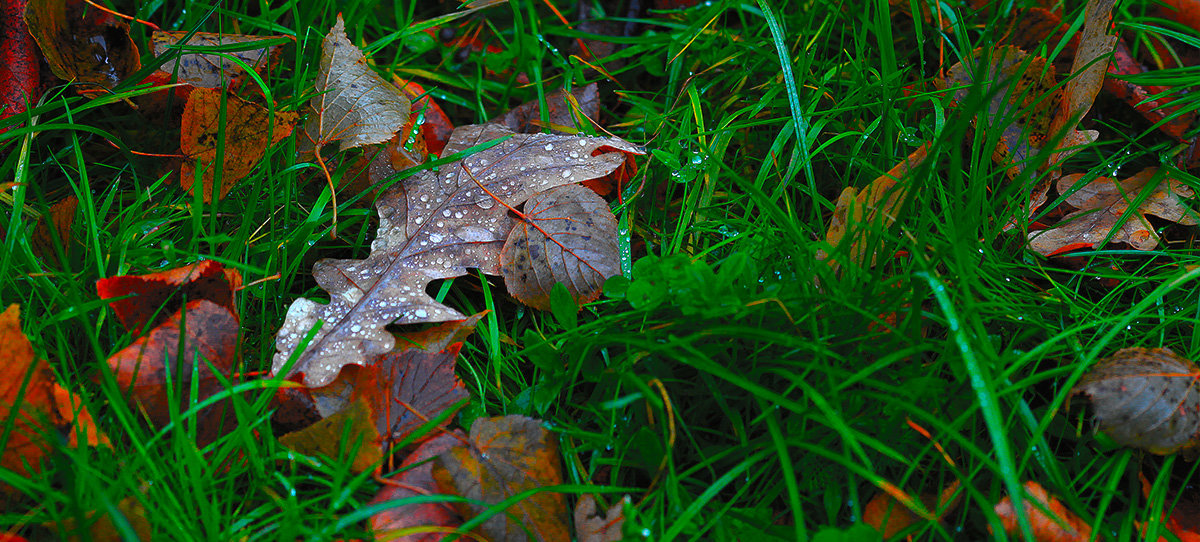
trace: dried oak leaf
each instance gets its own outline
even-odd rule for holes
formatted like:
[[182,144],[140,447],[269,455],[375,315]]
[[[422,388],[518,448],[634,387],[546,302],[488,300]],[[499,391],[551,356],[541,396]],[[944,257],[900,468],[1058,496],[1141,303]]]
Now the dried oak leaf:
[[[442,493],[459,494],[471,501],[454,503],[460,514],[469,519],[516,495],[539,488],[562,484],[562,472],[556,436],[544,428],[541,421],[523,416],[510,415],[496,418],[477,419],[473,422],[467,445],[451,448],[440,455],[434,465],[433,476]],[[520,542],[528,540],[555,541],[570,540],[568,511],[564,494],[550,491],[540,491],[514,504],[505,511],[486,520],[479,529],[487,539]]]
[[550,309],[550,292],[555,283],[562,282],[578,304],[590,302],[600,295],[605,280],[620,273],[617,240],[617,221],[605,201],[590,190],[579,185],[564,185],[534,195],[524,206],[525,220],[518,220],[500,253],[502,274],[509,292],[525,304],[543,310]]
[[1161,455],[1174,453],[1197,445],[1197,434],[1200,430],[1200,389],[1197,385],[1200,371],[1192,361],[1177,355],[1168,349],[1125,348],[1098,362],[1072,390],[1072,394],[1081,393],[1087,395],[1093,406],[1099,429],[1122,445],[1136,447]]
[[206,299],[229,310],[237,318],[237,312],[233,293],[241,288],[242,281],[240,273],[211,260],[205,260],[196,263],[152,274],[116,276],[98,280],[96,286],[99,296],[103,299],[121,298],[110,301],[110,305],[121,324],[135,336],[139,335],[163,323],[189,300]]
[[[91,415],[81,404],[78,398],[73,397],[55,381],[53,374],[45,362],[35,358],[33,347],[20,328],[19,307],[13,304],[0,314],[0,423],[11,427],[0,456],[0,467],[25,475],[40,472],[42,460],[53,448],[56,432],[66,431],[69,446],[77,446],[81,435],[83,441],[92,446],[107,442],[96,427]],[[11,492],[14,488],[0,483],[0,492]]]
[[[229,379],[237,358],[238,318],[231,310],[206,299],[199,299],[188,303],[168,319],[137,339],[134,343],[111,356],[108,362],[121,389],[129,391],[155,426],[164,427],[172,421],[171,410],[187,411],[191,406],[227,389],[217,374]],[[237,420],[226,400],[203,408],[195,414],[198,445],[205,446],[223,434]],[[193,383],[198,391],[192,396]]]
[[[1197,225],[1197,213],[1182,200],[1194,196],[1192,188],[1173,178],[1157,176],[1157,168],[1148,168],[1120,182],[1106,177],[1099,178],[1071,193],[1074,184],[1085,175],[1077,174],[1064,176],[1058,182],[1059,193],[1067,194],[1065,202],[1079,210],[1066,215],[1058,227],[1029,233],[1030,248],[1043,255],[1053,255],[1070,250],[1100,246],[1107,240],[1111,242],[1126,243],[1138,250],[1153,250],[1160,239],[1145,215],[1152,215],[1184,225]],[[1130,211],[1130,206],[1136,203],[1137,207]],[[1127,220],[1121,220],[1128,213]]]
[[80,0],[47,0],[28,2],[24,16],[30,33],[37,42],[53,73],[61,79],[84,84],[83,92],[90,92],[113,88],[124,78],[140,68],[139,52],[129,35],[129,26],[109,13],[92,8]]
[[[277,63],[282,49],[279,39],[292,39],[285,35],[261,36],[180,31],[154,31],[151,37],[151,45],[154,56],[159,57],[180,49],[184,51],[176,57],[165,62],[159,69],[179,82],[199,88],[223,88],[238,84],[245,76],[243,68],[225,55],[233,56],[261,74],[265,74],[271,66]],[[187,52],[190,47],[219,47],[223,48],[223,54],[196,52]],[[243,46],[235,50],[227,50],[231,46]],[[192,33],[187,42],[181,41]],[[265,47],[259,44],[269,42]]]
[[[595,138],[541,134],[512,134],[500,126],[460,126],[444,150],[447,155],[509,135],[506,140],[442,167],[437,172],[421,171],[389,190],[377,202],[381,222],[369,257],[363,260],[321,260],[314,265],[313,274],[318,284],[332,295],[328,305],[301,298],[293,303],[277,335],[273,371],[279,373],[310,329],[319,328],[306,350],[299,354],[291,372],[305,372],[305,384],[316,388],[331,383],[342,366],[350,364],[366,365],[368,358],[391,351],[396,339],[383,328],[390,323],[404,324],[462,319],[462,314],[433,300],[424,290],[431,280],[461,276],[471,267],[493,275],[500,274],[499,253],[514,224],[507,211],[522,204],[537,192],[607,174],[623,162],[625,153],[642,154],[641,148],[616,138]],[[604,146],[619,150],[593,157],[590,153]]]
[[408,121],[411,103],[400,89],[386,81],[371,68],[361,51],[346,38],[344,20],[339,15],[336,22],[323,42],[316,89],[319,94],[310,101],[313,112],[305,125],[305,136],[298,141],[299,152],[305,154],[337,140],[340,150],[387,141]]
[[[463,518],[449,502],[420,502],[403,504],[374,514],[371,518],[371,525],[377,539],[399,542],[436,542],[443,539],[445,534],[453,532],[462,524]],[[433,459],[452,448],[460,446],[468,437],[457,429],[452,433],[445,433],[426,441],[404,460],[397,473],[389,477],[390,484],[384,486],[369,504],[376,504],[419,496],[440,494],[433,476]]]
[[[213,186],[217,177],[218,147],[221,143],[220,135],[224,136],[221,164],[220,184],[215,192],[217,199],[222,199],[238,181],[250,173],[265,154],[267,148],[291,134],[297,116],[296,112],[275,111],[273,115],[263,106],[226,93],[221,89],[197,88],[191,92],[182,116],[181,151],[184,156],[180,176],[180,184],[192,194],[195,190],[197,161],[202,169],[200,189],[205,202],[210,202],[214,193]],[[222,102],[224,102],[224,117],[222,120]]]
[[[1027,481],[1024,485],[1027,494],[1023,500],[1024,516],[1028,518],[1036,542],[1092,542],[1092,528],[1079,517],[1069,510],[1056,498],[1052,496],[1037,482]],[[1005,496],[993,509],[999,517],[1006,532],[1011,536],[1018,536],[1021,532],[1017,514],[1010,497]],[[1101,536],[1095,540],[1102,540]]]

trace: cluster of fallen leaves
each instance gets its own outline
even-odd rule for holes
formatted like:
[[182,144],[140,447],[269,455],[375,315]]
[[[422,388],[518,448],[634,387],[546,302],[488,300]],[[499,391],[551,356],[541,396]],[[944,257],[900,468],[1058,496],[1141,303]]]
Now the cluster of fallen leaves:
[[[1195,116],[1162,97],[1172,89],[1144,87],[1113,77],[1146,72],[1119,36],[1112,34],[1112,0],[1090,0],[1085,9],[1082,31],[1065,41],[1068,29],[1060,10],[1033,8],[1012,14],[1011,44],[968,52],[935,83],[946,92],[951,112],[967,106],[979,112],[970,120],[977,136],[995,142],[991,160],[1029,197],[1028,203],[1006,226],[1027,231],[1029,249],[1050,257],[1115,243],[1146,251],[1158,248],[1161,240],[1149,216],[1188,226],[1198,224],[1196,211],[1188,204],[1194,191],[1177,178],[1178,172],[1200,168],[1200,147],[1195,137],[1187,137]],[[1190,450],[1200,445],[1200,367],[1166,349],[1123,349],[1098,363],[1071,392],[1088,397],[1099,429],[1118,443],[1161,455]],[[849,186],[838,198],[820,255],[834,266],[877,266],[881,255],[867,250],[892,225],[917,188],[912,173],[927,165],[928,143],[860,190]],[[1092,171],[1070,173],[1063,171],[1076,166],[1067,160],[1101,137],[1100,131],[1079,129],[1102,90],[1126,102],[1181,147],[1174,164],[1148,168],[1121,180],[1093,173],[1112,164],[1092,164]],[[1020,536],[1027,527],[1037,541],[1093,541],[1092,527],[1036,482],[1028,481],[1017,504],[1007,496],[993,508],[1009,536]],[[915,497],[885,481],[878,481],[881,491],[867,504],[862,521],[878,529],[888,540],[921,525],[939,524],[957,506],[958,481],[936,494]],[[1161,517],[1161,527],[1183,540],[1200,540],[1200,532],[1182,504],[1172,517]],[[1054,63],[1030,52],[1049,39],[1052,44],[1063,42],[1067,58],[1072,60],[1065,84],[1061,84]],[[1193,15],[1200,6],[1190,2],[1173,2],[1158,14],[1200,30],[1200,22]],[[1058,221],[1048,226],[1032,220],[1039,213]],[[1059,195],[1049,209],[1050,194]]]
[[[579,497],[572,523],[566,494],[554,489],[564,481],[557,437],[536,419],[516,415],[474,419],[467,431],[453,428],[454,415],[470,400],[454,369],[462,343],[482,315],[467,317],[433,299],[424,291],[430,281],[465,275],[470,268],[503,277],[514,298],[536,308],[549,309],[551,288],[562,282],[577,305],[597,298],[606,279],[619,273],[615,218],[602,196],[631,175],[641,148],[617,138],[576,135],[599,114],[596,86],[548,95],[545,117],[536,103],[522,106],[486,125],[454,127],[416,82],[384,80],[347,38],[340,16],[326,37],[312,99],[306,111],[281,111],[252,79],[266,78],[287,38],[156,32],[151,39],[159,69],[149,82],[167,86],[182,101],[179,184],[209,202],[223,198],[262,161],[268,148],[290,135],[302,112],[308,118],[297,135],[299,161],[314,161],[332,190],[331,160],[359,161],[349,169],[370,189],[391,185],[378,196],[379,228],[369,256],[361,260],[321,260],[313,267],[314,278],[331,295],[328,303],[297,299],[279,330],[272,374],[264,376],[241,370],[237,295],[242,286],[241,274],[209,260],[148,275],[111,277],[95,285],[133,341],[107,361],[116,380],[153,427],[179,427],[181,417],[193,417],[197,445],[204,446],[225,436],[236,422],[227,389],[250,378],[273,378],[280,383],[273,420],[276,428],[292,430],[279,440],[303,456],[336,456],[354,450],[346,459],[356,472],[373,471],[383,486],[375,501],[386,502],[418,495],[444,495],[448,498],[388,508],[370,520],[376,535],[392,540],[437,540],[474,520],[473,538],[493,540],[620,540],[622,502],[598,515],[595,497]],[[15,305],[0,319],[0,343],[10,386],[0,393],[15,428],[3,453],[4,467],[34,474],[50,445],[45,434],[69,429],[72,446],[78,437],[95,446],[103,441],[86,410],[54,382],[18,328]],[[73,0],[31,3],[22,16],[55,76],[75,82],[80,93],[97,93],[116,85],[141,67],[141,58],[122,20]],[[443,323],[419,333],[395,334],[386,325]],[[423,164],[430,149],[452,159],[433,168]],[[179,52],[196,46],[238,50],[233,54]],[[143,107],[165,98],[158,90]]]

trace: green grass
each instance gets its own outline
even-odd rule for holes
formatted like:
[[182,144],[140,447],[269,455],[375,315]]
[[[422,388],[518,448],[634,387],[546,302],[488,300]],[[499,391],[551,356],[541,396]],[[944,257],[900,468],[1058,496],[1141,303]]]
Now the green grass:
[[[499,278],[470,275],[435,287],[462,313],[491,309],[463,350],[458,369],[473,399],[457,420],[464,427],[477,417],[520,413],[544,419],[560,438],[568,484],[593,485],[606,505],[618,498],[611,488],[634,488],[625,531],[635,540],[800,540],[852,525],[885,482],[918,496],[961,480],[965,497],[942,525],[924,521],[906,533],[923,540],[1001,538],[992,505],[1028,479],[1042,483],[1107,539],[1128,539],[1182,488],[1195,483],[1195,465],[1116,446],[1094,433],[1080,399],[1067,406],[1070,389],[1092,362],[1123,346],[1168,347],[1187,357],[1200,355],[1194,229],[1166,226],[1167,242],[1151,253],[1111,247],[1068,261],[1043,259],[1024,249],[1024,232],[1001,229],[1029,199],[989,158],[997,133],[972,131],[969,120],[981,100],[950,110],[931,84],[944,52],[946,67],[977,47],[992,47],[1008,30],[1001,14],[959,9],[953,31],[895,14],[886,2],[710,2],[694,8],[648,15],[609,66],[617,84],[567,57],[568,43],[581,34],[562,25],[541,2],[498,5],[476,21],[506,52],[461,55],[404,29],[453,9],[419,2],[257,3],[237,0],[211,6],[168,2],[114,7],[170,29],[294,35],[278,74],[265,82],[282,109],[296,110],[310,97],[321,40],[340,10],[352,42],[363,44],[381,72],[420,79],[459,125],[479,122],[568,84],[602,83],[605,128],[651,150],[618,205],[630,277],[610,281],[607,295],[572,319],[528,309],[509,299]],[[338,239],[331,239],[331,197],[312,165],[294,163],[294,137],[271,149],[267,160],[220,203],[204,204],[164,180],[160,162],[131,152],[172,153],[178,128],[116,100],[140,92],[128,85],[99,107],[61,85],[41,95],[35,120],[0,136],[0,179],[21,183],[1,196],[0,305],[21,304],[23,329],[66,387],[81,392],[113,443],[112,449],[55,449],[43,474],[30,479],[0,471],[0,480],[18,489],[0,524],[36,540],[68,535],[66,521],[106,516],[128,537],[142,516],[157,539],[270,540],[365,538],[377,482],[349,472],[349,461],[299,459],[280,444],[269,420],[274,384],[251,380],[230,388],[239,422],[235,430],[204,449],[196,448],[187,404],[167,430],[149,428],[106,374],[104,361],[132,341],[94,291],[97,278],[151,272],[209,258],[240,270],[249,286],[240,294],[243,371],[268,370],[278,327],[292,299],[325,296],[308,272],[320,257],[364,257],[374,236],[374,211],[359,194],[339,193]],[[881,264],[834,271],[817,257],[837,195],[847,186],[863,187],[926,141],[933,143],[895,226],[870,236]],[[1125,106],[1102,96],[1087,124],[1101,131],[1101,141],[1070,160],[1068,172],[1133,171],[1166,163],[1173,145]],[[68,194],[81,201],[70,236],[50,254],[33,252],[34,219]],[[1118,7],[1116,20],[1134,46],[1150,42],[1161,23],[1144,18],[1142,2]],[[1156,486],[1150,502],[1140,496],[1139,470]],[[149,31],[134,24],[134,41],[145,44]],[[1076,21],[1083,6],[1071,4],[1065,21]],[[931,441],[909,427],[908,420],[930,431]],[[1200,188],[1197,178],[1179,171],[1181,181]]]

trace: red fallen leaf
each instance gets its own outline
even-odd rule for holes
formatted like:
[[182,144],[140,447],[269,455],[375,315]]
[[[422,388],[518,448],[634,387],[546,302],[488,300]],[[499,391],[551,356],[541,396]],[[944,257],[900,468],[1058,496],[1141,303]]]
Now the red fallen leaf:
[[1200,32],[1200,1],[1194,0],[1160,0],[1157,4],[1156,16],[1177,22]]
[[97,92],[115,87],[120,81],[140,68],[140,57],[136,46],[128,34],[129,28],[123,21],[102,10],[92,9],[81,0],[44,0],[31,3],[25,11],[25,19],[30,33],[38,44],[53,73],[59,78],[82,84],[81,92]]
[[[1162,526],[1179,538],[1180,542],[1200,542],[1200,502],[1192,495],[1178,499],[1169,517],[1164,509],[1162,516]],[[1151,485],[1143,473],[1139,472],[1139,476],[1143,497],[1150,498]],[[1166,537],[1160,536],[1157,542],[1169,542]],[[1174,499],[1168,496],[1167,503],[1171,503]],[[1138,527],[1144,530],[1143,524]]]
[[134,294],[130,297],[111,301],[110,305],[122,325],[134,335],[139,335],[165,321],[188,300],[206,299],[229,310],[237,318],[237,310],[233,298],[233,293],[241,288],[242,278],[236,270],[227,269],[215,261],[205,260],[182,267],[140,276],[131,275],[117,276],[99,280],[96,285],[99,296],[104,300]]
[[577,185],[563,185],[534,195],[525,205],[525,219],[517,222],[500,252],[501,272],[510,293],[524,304],[543,310],[550,309],[550,292],[555,283],[562,282],[578,304],[594,301],[600,294],[605,280],[620,273],[616,234],[617,222],[606,202],[587,188]]
[[[889,539],[919,521],[929,521],[907,507],[891,493],[880,491],[864,506],[862,522],[879,530],[885,540]],[[961,495],[958,491],[960,482],[956,480],[941,491],[939,496],[928,494],[920,496],[921,502],[927,510],[935,511],[933,518],[939,521],[957,505]]]
[[[427,502],[414,504],[406,504],[379,512],[371,517],[371,526],[378,539],[400,542],[436,542],[462,524],[463,518],[450,503]],[[398,472],[390,477],[389,482],[372,500],[370,505],[422,495],[430,495],[439,493],[433,477],[433,459],[466,440],[467,436],[458,430],[427,440],[403,461]],[[408,534],[397,536],[403,528]],[[420,526],[429,528],[421,531]]]
[[440,156],[454,129],[453,124],[438,103],[430,96],[426,92],[423,86],[413,81],[397,78],[395,83],[411,97],[416,99],[412,107],[413,115],[420,115],[423,120],[420,125],[426,148],[429,152]]
[[[219,135],[224,134],[220,184],[215,190],[217,199],[223,198],[236,183],[251,172],[264,155],[268,148],[290,134],[297,117],[297,112],[275,111],[273,117],[264,106],[224,93],[222,89],[197,88],[191,92],[182,117],[181,152],[185,156],[180,173],[180,185],[194,194],[197,161],[203,169],[200,182],[204,202],[211,202],[217,176]],[[222,101],[225,109],[222,120]]]
[[[1079,517],[1069,510],[1056,498],[1052,496],[1037,482],[1027,481],[1024,485],[1027,494],[1023,500],[1024,516],[1028,518],[1036,542],[1087,542],[1093,540],[1091,527]],[[1015,510],[1010,497],[1005,496],[994,508],[995,512],[1000,518],[1004,529],[1011,536],[1019,536],[1021,531]],[[1103,540],[1099,536],[1095,540]]]
[[[377,431],[388,445],[406,438],[422,425],[468,397],[465,387],[455,374],[455,364],[462,342],[451,345],[441,352],[426,352],[414,349],[384,355],[372,365],[358,368],[354,384],[354,395],[368,398]],[[431,432],[414,441],[418,443],[436,434]]]
[[[133,397],[143,408],[149,419],[159,428],[172,421],[171,410],[185,411],[193,404],[204,400],[225,389],[217,374],[229,377],[236,362],[238,330],[238,318],[231,309],[205,299],[187,302],[185,307],[171,315],[169,319],[138,338],[134,343],[110,357],[108,362],[121,389],[130,391]],[[196,414],[197,442],[199,446],[207,445],[222,434],[227,423],[236,423],[236,419],[227,408],[226,400],[207,407]],[[191,397],[194,371],[197,376],[197,396]],[[172,396],[179,404],[171,405]]]
[[[1190,127],[1195,117],[1194,111],[1189,111],[1167,120],[1179,110],[1181,106],[1169,104],[1175,97],[1167,97],[1150,100],[1151,96],[1170,91],[1170,87],[1152,86],[1144,87],[1116,77],[1105,77],[1104,90],[1122,100],[1140,112],[1142,116],[1152,123],[1161,123],[1158,129],[1179,141],[1186,141],[1184,134]],[[1108,74],[1117,76],[1138,75],[1148,71],[1134,57],[1131,51],[1123,40],[1118,40],[1113,52],[1112,61],[1108,68]]]
[[[451,448],[439,455],[432,472],[440,492],[457,494],[470,499],[469,503],[455,502],[455,507],[464,518],[471,518],[518,494],[534,489],[562,484],[562,475],[557,438],[542,426],[539,420],[522,416],[511,415],[502,417],[477,419],[473,422],[467,444]],[[479,528],[487,539],[517,542],[533,539],[538,540],[570,540],[567,524],[569,520],[565,497],[562,493],[542,491],[516,503],[505,511],[486,520]]]
[[[36,102],[40,67],[37,45],[28,31],[23,17],[26,7],[27,0],[6,0],[0,8],[0,120],[22,113],[26,110],[26,104]],[[7,131],[7,127],[0,127],[0,133]]]
[[[67,431],[68,446],[78,446],[78,437],[83,436],[86,443],[93,446],[108,442],[96,427],[90,413],[73,397],[55,381],[53,374],[45,362],[35,358],[33,349],[27,337],[20,330],[18,305],[13,304],[0,314],[0,423],[13,425],[6,441],[2,443],[1,467],[27,476],[41,471],[41,459],[53,448],[47,437],[58,431]],[[14,488],[0,483],[0,491],[11,492]]]

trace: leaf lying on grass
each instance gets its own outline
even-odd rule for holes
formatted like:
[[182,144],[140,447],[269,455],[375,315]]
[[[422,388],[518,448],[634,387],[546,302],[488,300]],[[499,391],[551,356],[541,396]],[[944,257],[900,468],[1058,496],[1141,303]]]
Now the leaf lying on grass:
[[[1091,527],[1063,505],[1061,501],[1051,495],[1037,482],[1028,481],[1023,485],[1027,494],[1022,501],[1024,510],[1021,514],[1029,520],[1035,542],[1093,542]],[[1011,536],[1019,536],[1021,532],[1017,511],[1014,507],[1011,498],[1006,496],[993,509],[999,517],[1006,532]],[[1104,540],[1101,536],[1094,540]]]

